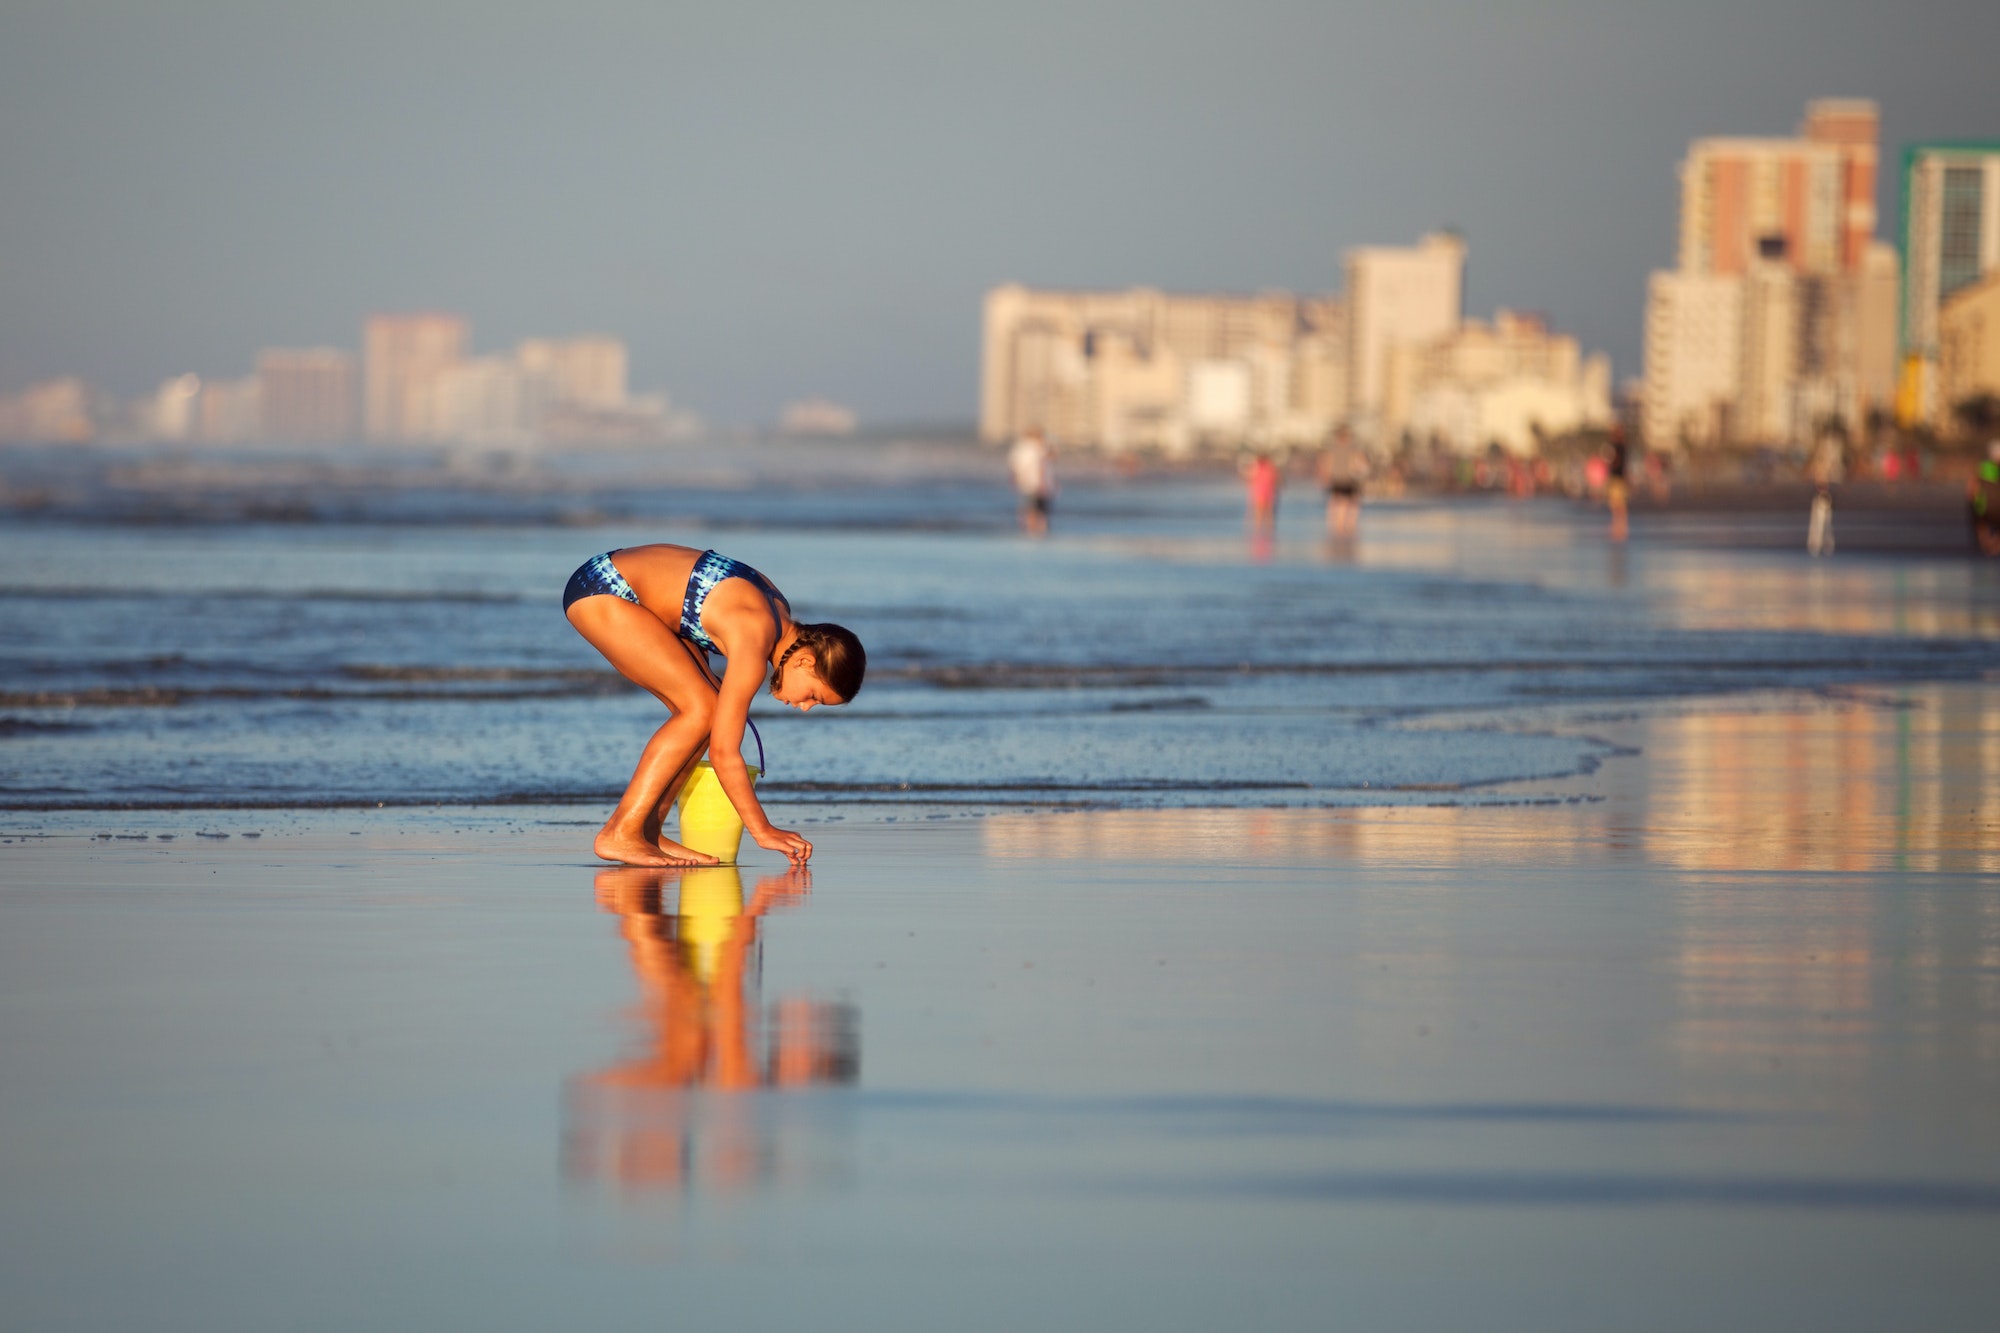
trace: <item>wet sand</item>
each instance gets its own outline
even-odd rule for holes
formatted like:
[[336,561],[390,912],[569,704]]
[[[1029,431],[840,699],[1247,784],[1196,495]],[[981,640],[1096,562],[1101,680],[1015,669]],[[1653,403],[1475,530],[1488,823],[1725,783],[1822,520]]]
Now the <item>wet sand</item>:
[[0,1282],[11,1328],[657,1327],[663,1320],[846,1327],[1992,1328],[2000,1302],[2000,691],[1976,683],[1615,705],[1563,704],[1507,723],[1597,738],[1609,755],[1589,774],[1520,788],[1523,803],[1342,810],[1215,809],[1018,813],[823,805],[797,810],[820,848],[808,883],[765,856],[699,882],[592,866],[578,808],[16,815],[0,835]]

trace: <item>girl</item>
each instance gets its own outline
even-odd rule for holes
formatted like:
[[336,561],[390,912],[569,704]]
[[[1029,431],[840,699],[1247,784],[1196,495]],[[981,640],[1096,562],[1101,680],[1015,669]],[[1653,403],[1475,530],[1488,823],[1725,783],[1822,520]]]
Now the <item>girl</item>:
[[[721,786],[757,844],[805,863],[813,847],[801,834],[773,827],[758,801],[740,749],[750,704],[768,667],[771,697],[802,710],[848,702],[859,692],[867,658],[858,638],[840,625],[797,623],[786,598],[757,570],[711,551],[657,543],[612,551],[585,562],[570,578],[562,599],[568,621],[623,675],[656,696],[673,715],[648,741],[622,799],[595,839],[594,852],[606,860],[638,865],[706,865],[716,860],[662,836],[662,819],[705,749]],[[710,651],[727,659],[719,681],[706,660]]]

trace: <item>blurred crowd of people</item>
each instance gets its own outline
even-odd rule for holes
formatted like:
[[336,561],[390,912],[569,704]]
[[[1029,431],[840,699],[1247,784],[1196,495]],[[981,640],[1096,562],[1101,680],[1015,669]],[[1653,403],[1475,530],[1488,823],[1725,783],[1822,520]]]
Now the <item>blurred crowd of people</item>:
[[[1394,496],[1411,489],[1435,493],[1494,493],[1516,498],[1555,495],[1603,507],[1612,541],[1627,540],[1633,501],[1660,508],[1671,504],[1676,482],[1713,489],[1809,483],[1813,488],[1807,519],[1807,549],[1816,556],[1833,553],[1833,504],[1839,487],[1860,482],[1881,486],[1964,484],[1972,541],[1983,553],[2000,556],[2000,438],[1978,454],[1938,446],[1912,434],[1882,428],[1867,443],[1829,432],[1809,448],[1785,449],[1766,447],[1686,453],[1647,449],[1631,440],[1622,425],[1548,441],[1540,452],[1525,457],[1497,446],[1473,455],[1407,437],[1391,450],[1365,448],[1345,425],[1333,432],[1318,451],[1278,454],[1264,449],[1245,454],[1236,469],[1244,488],[1246,526],[1255,538],[1275,534],[1279,504],[1287,484],[1311,480],[1323,504],[1327,536],[1349,542],[1357,535],[1364,492]],[[1024,532],[1046,535],[1057,492],[1054,446],[1041,429],[1030,429],[1014,442],[1007,459]],[[1138,470],[1138,459],[1126,459],[1127,471]]]

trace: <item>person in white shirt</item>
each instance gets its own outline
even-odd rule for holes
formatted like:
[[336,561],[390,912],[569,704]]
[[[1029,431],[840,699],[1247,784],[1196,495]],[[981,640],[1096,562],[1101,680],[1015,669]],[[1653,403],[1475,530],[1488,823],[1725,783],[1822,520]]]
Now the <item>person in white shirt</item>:
[[1053,458],[1055,453],[1039,427],[1030,427],[1014,444],[1009,455],[1008,463],[1014,486],[1020,498],[1020,516],[1023,529],[1032,535],[1040,536],[1048,532],[1050,511],[1056,492]]

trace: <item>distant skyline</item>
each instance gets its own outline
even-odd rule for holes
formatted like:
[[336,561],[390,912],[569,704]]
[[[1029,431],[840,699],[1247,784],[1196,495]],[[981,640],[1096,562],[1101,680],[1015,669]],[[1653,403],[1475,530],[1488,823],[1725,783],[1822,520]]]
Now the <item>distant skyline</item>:
[[971,420],[977,411],[981,297],[997,283],[1206,291],[1337,290],[1345,250],[1455,225],[1467,238],[1466,310],[1533,309],[1637,375],[1648,272],[1673,265],[1679,160],[1694,137],[1791,133],[1811,97],[1864,96],[1882,104],[1881,236],[1896,240],[1899,150],[1916,139],[2000,137],[1990,53],[2000,48],[2000,5],[1952,2],[1889,8],[1844,0],[1664,5],[1431,1],[1384,11],[1275,0],[1223,4],[1018,2],[964,9],[907,4],[675,6],[636,0],[531,5],[500,0],[351,0],[338,6],[225,0],[0,0],[0,392],[68,372],[131,396],[178,372],[240,377],[263,346],[358,345],[371,312],[440,308],[468,317],[475,349],[507,348],[530,334],[613,333],[629,342],[633,387],[663,390],[720,423],[775,421],[787,403],[824,395],[872,422]]

